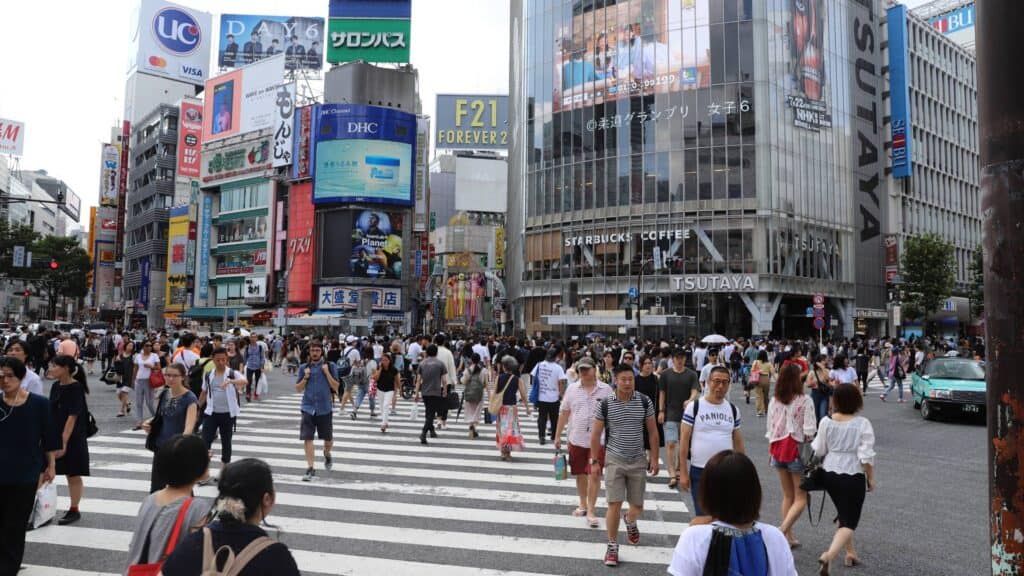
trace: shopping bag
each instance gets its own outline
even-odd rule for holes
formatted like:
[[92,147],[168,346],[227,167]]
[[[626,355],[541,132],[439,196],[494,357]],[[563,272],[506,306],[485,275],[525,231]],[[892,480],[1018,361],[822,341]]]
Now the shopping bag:
[[567,462],[566,455],[560,451],[556,451],[554,462],[555,480],[560,481],[567,478]]
[[419,410],[420,404],[416,401],[412,406],[410,412],[410,419],[414,421],[419,420],[420,416],[419,415]]
[[273,364],[270,359],[266,359],[263,365],[262,371],[264,374],[271,373],[273,370]]
[[47,524],[53,520],[56,514],[57,496],[57,489],[54,483],[48,482],[37,490],[32,513],[29,520],[28,530],[30,530],[38,528]]
[[269,386],[266,374],[265,372],[261,374],[259,381],[258,380],[256,393],[261,396],[266,395],[269,391]]

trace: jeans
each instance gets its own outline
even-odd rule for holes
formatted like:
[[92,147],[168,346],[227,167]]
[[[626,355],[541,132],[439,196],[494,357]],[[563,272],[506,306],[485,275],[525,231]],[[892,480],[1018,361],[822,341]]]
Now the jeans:
[[692,497],[694,508],[694,517],[703,516],[704,513],[699,503],[699,489],[701,477],[703,472],[703,468],[699,468],[691,465],[689,468],[689,474],[691,483],[690,492]]
[[816,389],[812,389],[811,395],[816,414],[816,418],[819,423],[824,417],[828,415],[830,395],[825,394]]
[[204,417],[202,429],[202,437],[206,444],[208,449],[212,449],[212,444],[219,431],[221,440],[221,461],[225,464],[230,463],[232,452],[232,439],[235,423],[235,419],[231,417],[230,413],[213,413]]
[[882,399],[887,399],[888,393],[898,386],[899,392],[899,400],[903,400],[903,380],[894,378],[892,378],[888,386],[882,395]]
[[262,373],[262,369],[252,369],[246,368],[247,385],[246,386],[246,397],[249,398],[254,392],[258,397],[257,386]]
[[421,438],[426,436],[427,432],[436,432],[434,428],[434,419],[439,415],[441,411],[446,405],[446,399],[439,396],[423,396],[424,409],[424,414],[425,420],[421,434]]
[[28,484],[0,484],[0,492],[4,495],[0,502],[0,574],[16,574],[20,568],[24,553],[27,523],[34,507],[36,488],[34,483]]
[[379,392],[382,396],[382,426],[387,426],[389,422],[390,407],[395,391]]
[[155,415],[155,409],[154,390],[150,387],[148,379],[137,379],[135,382],[135,401],[136,407],[137,423],[141,425],[146,418],[147,410],[150,417]]
[[551,438],[553,436],[557,427],[557,423],[560,407],[560,401],[550,402],[537,401],[538,417],[538,437],[543,441],[546,435],[547,424],[550,422],[551,428]]
[[[369,390],[369,386],[359,385],[356,389],[356,397],[354,403],[354,410],[358,410],[361,406],[364,399],[368,396]],[[371,396],[370,395],[369,400],[371,415],[375,413],[376,406],[375,397]]]

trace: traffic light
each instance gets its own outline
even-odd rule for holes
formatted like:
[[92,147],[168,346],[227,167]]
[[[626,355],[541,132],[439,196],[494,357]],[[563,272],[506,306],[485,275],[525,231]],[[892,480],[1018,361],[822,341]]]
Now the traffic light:
[[56,270],[59,268],[59,264],[55,259],[51,259],[49,266],[51,270]]
[[23,297],[28,298],[30,297],[30,291],[26,289],[26,290],[23,291]]

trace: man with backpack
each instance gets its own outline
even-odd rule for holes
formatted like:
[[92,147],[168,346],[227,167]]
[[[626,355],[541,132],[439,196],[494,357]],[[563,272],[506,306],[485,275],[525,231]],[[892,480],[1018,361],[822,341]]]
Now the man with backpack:
[[226,465],[231,461],[232,446],[231,442],[236,419],[240,411],[238,399],[238,390],[244,389],[248,382],[244,375],[228,367],[228,357],[226,348],[218,348],[213,351],[214,368],[203,376],[199,404],[206,404],[202,429],[202,436],[207,445],[208,449],[212,449],[212,443],[218,432],[221,438],[221,462]]
[[679,442],[679,485],[684,490],[689,490],[693,498],[694,518],[690,525],[707,523],[712,519],[704,514],[699,502],[699,486],[703,470],[710,458],[724,449],[744,453],[744,445],[741,429],[741,418],[737,407],[725,398],[731,383],[730,370],[724,366],[716,365],[711,367],[704,395],[691,402],[684,410]]
[[332,394],[337,392],[340,384],[336,368],[332,363],[324,361],[322,342],[314,340],[309,343],[309,362],[300,367],[296,390],[303,393],[301,404],[300,438],[304,443],[304,449],[307,465],[307,469],[302,481],[311,482],[315,476],[315,462],[314,432],[324,444],[324,467],[330,471],[333,463],[331,453],[333,445]]
[[[617,566],[619,557],[618,532],[620,517],[625,522],[629,544],[638,545],[641,536],[636,522],[643,511],[646,474],[657,476],[659,465],[659,437],[656,423],[654,402],[646,396],[635,391],[635,377],[632,366],[619,364],[614,370],[616,387],[614,392],[601,401],[594,415],[590,437],[590,465],[592,474],[601,465],[602,441],[605,454],[605,480],[607,507],[606,520],[608,543],[604,559],[605,566]],[[648,434],[650,459],[645,456],[643,441],[645,428]],[[628,511],[621,510],[624,501],[630,502]]]

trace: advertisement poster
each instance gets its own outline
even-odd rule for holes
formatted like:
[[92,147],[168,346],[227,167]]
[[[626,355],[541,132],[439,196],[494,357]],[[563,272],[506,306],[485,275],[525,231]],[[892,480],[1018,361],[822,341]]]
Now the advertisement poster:
[[309,105],[299,108],[294,114],[292,180],[303,180],[308,178],[312,175],[311,152],[311,139],[312,121],[315,105]]
[[402,214],[371,210],[365,210],[354,213],[352,233],[352,247],[350,263],[350,276],[361,278],[380,278],[401,279],[402,271]]
[[101,161],[100,206],[116,207],[118,202],[120,175],[120,158],[121,156],[120,145],[108,144],[102,144]]
[[222,68],[233,68],[249,64],[281,53],[285,54],[285,69],[290,70],[301,69],[318,70],[322,69],[325,26],[323,18],[313,17],[223,14],[220,19],[220,36],[217,55],[218,66]]
[[289,300],[292,304],[312,303],[313,294],[313,257],[314,243],[317,237],[314,233],[315,227],[315,212],[311,201],[312,185],[309,181],[292,185],[289,190],[288,215],[288,242],[286,255],[289,259],[287,265],[290,269],[288,276]]
[[260,273],[265,273],[268,258],[266,248],[261,248],[250,252],[241,252],[224,255],[216,257],[216,264],[215,273],[217,276],[228,275],[238,275]]
[[148,307],[150,298],[150,285],[151,261],[149,256],[145,256],[140,259],[140,269],[141,277],[137,303],[140,307],[144,308]]
[[132,51],[128,71],[135,69],[147,73],[201,86],[208,77],[212,36],[212,18],[210,14],[160,0],[143,0],[138,15],[138,20],[132,30]]
[[294,120],[296,93],[296,87],[295,82],[279,86],[275,102],[277,114],[275,118],[274,139],[273,168],[291,165],[294,142]]
[[200,175],[200,157],[203,129],[203,102],[186,100],[181,103],[181,111],[179,117],[177,171],[177,175],[186,182],[191,179],[198,179]]
[[508,95],[461,95],[441,94],[436,97],[436,144],[438,148],[479,150],[485,149],[506,150],[508,145]]
[[206,84],[203,115],[204,143],[236,135],[274,127],[277,114],[277,92],[284,74],[284,54],[273,56],[209,80]]
[[24,140],[24,124],[16,121],[0,118],[0,155],[5,155],[20,156],[23,154]]
[[249,242],[253,241],[266,240],[268,224],[266,215],[262,215],[232,220],[218,224],[217,229],[217,239],[218,245],[242,242]]
[[165,300],[167,309],[174,307],[181,312],[187,304],[187,268],[186,263],[189,226],[188,206],[178,206],[170,209],[168,229],[168,262]]
[[829,88],[826,84],[824,38],[826,27],[826,3],[822,0],[790,0],[789,56],[791,84],[787,98],[787,104],[794,112],[794,125],[813,131],[831,127],[832,123],[831,115],[828,108],[827,95]]
[[339,104],[327,104],[317,107],[313,132],[315,139],[314,203],[335,202],[363,202],[386,203],[407,206],[413,206],[414,152],[417,130],[416,115],[391,109],[370,106]]
[[272,169],[272,142],[269,136],[218,147],[211,147],[207,148],[201,162],[201,179],[203,183],[222,182],[240,179]]

